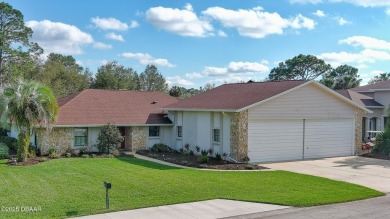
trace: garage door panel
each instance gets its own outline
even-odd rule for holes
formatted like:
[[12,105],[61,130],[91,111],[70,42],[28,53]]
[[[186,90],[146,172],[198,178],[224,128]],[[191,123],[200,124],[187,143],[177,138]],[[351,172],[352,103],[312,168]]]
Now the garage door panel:
[[353,136],[353,124],[352,119],[329,119],[325,120],[305,120],[305,147],[304,158],[316,158],[338,156],[345,156],[352,155]]
[[263,121],[251,121],[248,125],[248,135],[249,157],[252,162],[261,162],[281,160],[287,160],[302,159],[303,125],[303,120],[265,120]]

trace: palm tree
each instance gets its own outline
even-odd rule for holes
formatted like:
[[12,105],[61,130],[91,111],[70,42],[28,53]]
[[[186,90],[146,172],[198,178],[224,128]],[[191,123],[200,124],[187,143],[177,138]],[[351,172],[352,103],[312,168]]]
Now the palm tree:
[[38,127],[43,127],[48,128],[55,122],[58,112],[58,106],[54,95],[50,88],[34,81],[28,81],[18,80],[16,83],[3,85],[0,89],[0,104],[1,124],[5,127],[9,128],[11,124],[16,126],[20,132],[18,138],[18,150],[17,155],[19,161],[24,161],[27,157],[30,140],[30,137],[34,129]]

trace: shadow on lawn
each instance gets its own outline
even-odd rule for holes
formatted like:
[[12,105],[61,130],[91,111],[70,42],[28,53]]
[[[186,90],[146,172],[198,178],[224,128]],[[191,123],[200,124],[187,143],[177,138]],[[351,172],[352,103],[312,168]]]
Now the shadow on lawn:
[[144,160],[137,158],[119,157],[115,158],[121,161],[135,165],[136,165],[152,169],[161,170],[182,170],[182,168],[174,167],[160,164],[149,161]]

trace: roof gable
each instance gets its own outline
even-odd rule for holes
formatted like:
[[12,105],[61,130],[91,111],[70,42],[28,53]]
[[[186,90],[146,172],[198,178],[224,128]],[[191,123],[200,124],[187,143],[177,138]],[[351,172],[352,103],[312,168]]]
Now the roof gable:
[[58,117],[55,126],[84,126],[103,125],[107,123],[114,123],[117,125],[135,125],[158,124],[170,124],[171,122],[165,115],[161,109],[164,106],[178,101],[177,99],[161,92],[128,91],[114,90],[106,90],[88,89],[73,95],[59,99],[58,101],[60,108]]

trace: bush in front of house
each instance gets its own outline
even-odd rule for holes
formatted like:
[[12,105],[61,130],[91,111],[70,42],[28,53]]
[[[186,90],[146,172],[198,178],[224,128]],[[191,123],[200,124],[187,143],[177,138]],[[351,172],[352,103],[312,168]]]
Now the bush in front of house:
[[113,151],[119,148],[119,145],[124,139],[119,130],[118,127],[113,124],[107,123],[109,124],[104,125],[98,136],[98,142],[97,146],[100,153],[110,154]]
[[206,155],[202,155],[198,158],[198,162],[201,163],[207,163],[209,161],[209,157]]
[[156,152],[168,152],[170,151],[170,147],[167,145],[160,143],[156,144],[154,144],[151,149],[151,151]]
[[0,136],[0,142],[1,142],[8,146],[9,150],[12,150],[17,151],[17,139],[7,136]]
[[9,149],[7,145],[1,142],[0,143],[0,159],[7,159],[9,156]]

